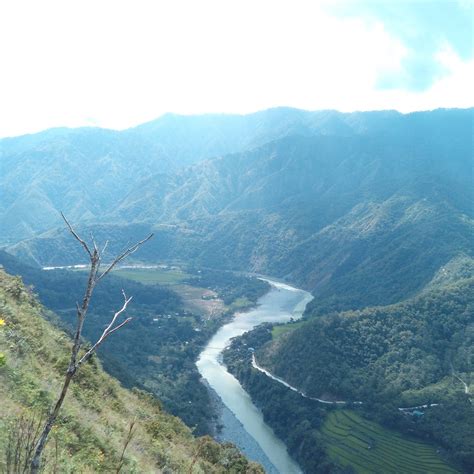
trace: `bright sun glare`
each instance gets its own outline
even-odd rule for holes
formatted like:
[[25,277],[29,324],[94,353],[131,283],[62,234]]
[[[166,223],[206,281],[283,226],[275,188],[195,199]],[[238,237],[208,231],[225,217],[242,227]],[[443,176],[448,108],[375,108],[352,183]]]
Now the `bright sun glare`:
[[[404,112],[441,107],[465,107],[473,105],[474,61],[471,53],[463,56],[451,43],[449,35],[439,34],[435,43],[428,35],[424,45],[414,47],[406,38],[419,36],[421,31],[409,9],[401,20],[406,34],[402,35],[385,16],[363,8],[356,14],[347,14],[347,7],[371,2],[275,1],[223,1],[219,0],[187,1],[85,1],[79,2],[19,0],[0,4],[0,54],[3,72],[0,78],[0,137],[36,131],[50,127],[94,125],[113,128],[126,128],[154,118],[166,112],[189,114],[209,113],[245,113],[281,105],[310,109],[337,109],[343,111],[382,109],[396,109]],[[423,90],[413,90],[406,86],[408,72],[405,67],[416,49],[430,44],[430,60],[440,71]],[[472,2],[448,2],[451,9],[462,10],[466,18],[472,18]],[[424,74],[424,64],[416,64],[418,74]],[[391,87],[379,87],[387,78],[391,81]]]

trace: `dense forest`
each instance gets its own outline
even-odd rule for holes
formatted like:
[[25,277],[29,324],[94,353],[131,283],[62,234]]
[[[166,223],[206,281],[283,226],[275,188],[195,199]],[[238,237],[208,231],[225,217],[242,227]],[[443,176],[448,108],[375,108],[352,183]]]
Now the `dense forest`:
[[[446,269],[444,278],[437,277],[421,294],[406,301],[390,306],[316,316],[288,331],[278,331],[273,337],[269,328],[262,328],[233,343],[232,351],[226,357],[226,362],[253,395],[257,397],[272,426],[278,431],[277,413],[281,412],[275,401],[286,397],[275,397],[268,404],[263,395],[271,383],[250,367],[249,356],[241,357],[249,351],[238,352],[244,342],[261,349],[256,351],[256,358],[260,364],[309,396],[363,403],[356,406],[365,416],[408,435],[414,435],[440,446],[453,462],[469,473],[474,465],[474,411],[472,407],[472,379],[474,356],[474,281],[469,270],[471,266],[470,260],[459,259],[456,266],[458,279]],[[318,430],[321,422],[321,415],[306,425],[308,430]],[[292,398],[299,411],[308,403],[303,399],[297,399],[290,393],[285,396]],[[431,405],[430,407],[402,411],[398,408]],[[299,432],[300,428],[292,427],[285,440]],[[311,421],[310,414],[306,413],[305,417]]]

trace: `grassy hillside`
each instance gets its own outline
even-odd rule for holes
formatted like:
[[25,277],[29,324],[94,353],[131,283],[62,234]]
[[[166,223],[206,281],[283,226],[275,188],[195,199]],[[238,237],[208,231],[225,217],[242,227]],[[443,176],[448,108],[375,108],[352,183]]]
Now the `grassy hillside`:
[[[194,438],[190,430],[178,419],[164,412],[159,402],[145,392],[124,390],[116,380],[104,373],[95,357],[80,370],[70,389],[58,422],[52,433],[46,452],[46,472],[82,473],[93,472],[116,472],[131,424],[134,422],[133,436],[126,450],[122,472],[150,473],[163,472],[223,473],[228,472],[257,473],[263,471],[257,466],[250,463],[230,445],[222,446],[207,438]],[[71,342],[67,335],[52,326],[43,317],[47,311],[23,285],[19,277],[12,277],[0,270],[0,397],[2,405],[0,412],[0,472],[6,471],[9,439],[18,439],[20,431],[32,420],[34,425],[46,413],[59,390],[63,374],[67,366]],[[20,426],[21,418],[25,422]]]

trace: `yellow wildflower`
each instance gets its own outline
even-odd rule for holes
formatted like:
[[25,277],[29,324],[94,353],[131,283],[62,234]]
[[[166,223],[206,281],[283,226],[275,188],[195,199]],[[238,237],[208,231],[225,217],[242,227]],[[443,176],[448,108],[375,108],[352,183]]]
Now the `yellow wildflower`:
[[4,319],[0,318],[0,327],[5,325],[6,323]]

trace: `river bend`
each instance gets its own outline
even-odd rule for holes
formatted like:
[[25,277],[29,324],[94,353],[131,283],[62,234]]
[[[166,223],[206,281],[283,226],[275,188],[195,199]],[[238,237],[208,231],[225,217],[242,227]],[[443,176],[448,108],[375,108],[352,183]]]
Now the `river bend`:
[[[254,405],[249,395],[242,387],[236,378],[228,372],[222,361],[222,351],[229,346],[232,338],[239,336],[263,323],[281,323],[300,318],[306,306],[313,297],[308,292],[271,280],[266,280],[271,286],[271,290],[265,295],[259,299],[257,307],[247,312],[235,314],[233,320],[219,329],[201,353],[196,364],[201,375],[220,398],[225,406],[231,411],[240,422],[247,433],[255,440],[277,471],[283,474],[290,474],[302,472],[298,466],[288,454],[284,444],[264,421],[261,411]],[[231,440],[239,446],[239,439]]]

